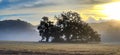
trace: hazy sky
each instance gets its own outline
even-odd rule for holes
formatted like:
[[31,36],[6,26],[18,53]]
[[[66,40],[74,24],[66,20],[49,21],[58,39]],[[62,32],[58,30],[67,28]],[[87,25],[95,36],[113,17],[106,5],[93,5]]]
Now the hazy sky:
[[[103,8],[101,8],[101,5],[103,5],[111,2],[120,1],[118,0],[0,0],[0,20],[13,19],[21,19],[29,22],[35,25],[37,25],[39,22],[41,18],[41,17],[45,16],[49,16],[51,18],[55,16],[53,15],[58,15],[64,11],[71,11],[69,10],[75,11],[79,13],[80,13],[83,18],[83,20],[90,20],[87,18],[93,19],[91,18],[96,18],[94,19],[98,20],[102,18],[105,19],[106,17],[106,15],[100,13],[103,13],[99,11],[103,10]],[[103,12],[106,14],[108,13],[105,13],[106,11]],[[107,8],[103,6],[102,6],[102,7]]]

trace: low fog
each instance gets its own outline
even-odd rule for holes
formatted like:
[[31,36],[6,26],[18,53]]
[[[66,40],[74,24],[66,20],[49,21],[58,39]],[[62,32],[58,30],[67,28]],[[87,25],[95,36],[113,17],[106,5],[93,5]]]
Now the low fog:
[[38,33],[37,32],[25,31],[8,31],[6,32],[0,32],[1,36],[0,34],[0,40],[5,41],[39,41],[40,38]]
[[98,23],[94,23],[90,24],[91,26],[92,27],[101,34],[101,39],[103,43],[120,43],[120,28],[119,24],[120,26],[120,21],[116,20],[111,20],[107,21]]
[[[38,27],[36,26],[34,26],[29,23],[25,22],[26,21],[16,20],[6,20],[4,21],[0,21],[0,41],[38,41],[42,38],[39,36],[39,34],[36,28]],[[120,33],[119,35],[120,31],[120,25],[119,27],[120,21],[112,20],[110,20],[108,21],[96,23],[90,23],[90,25],[94,30],[98,31],[99,34],[101,34],[101,39],[102,41],[100,42],[105,43],[120,43]]]
[[38,32],[37,33],[36,28],[29,23],[19,20],[6,20],[4,21],[0,21],[0,40],[5,41],[39,41],[40,38]]

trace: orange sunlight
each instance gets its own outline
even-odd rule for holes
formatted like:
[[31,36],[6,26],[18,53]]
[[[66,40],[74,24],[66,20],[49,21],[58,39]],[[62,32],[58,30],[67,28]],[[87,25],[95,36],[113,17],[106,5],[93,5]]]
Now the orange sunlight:
[[103,10],[102,8],[101,13],[104,13],[102,14],[106,15],[107,18],[110,19],[120,20],[120,2],[112,2],[114,3],[110,3],[102,5]]

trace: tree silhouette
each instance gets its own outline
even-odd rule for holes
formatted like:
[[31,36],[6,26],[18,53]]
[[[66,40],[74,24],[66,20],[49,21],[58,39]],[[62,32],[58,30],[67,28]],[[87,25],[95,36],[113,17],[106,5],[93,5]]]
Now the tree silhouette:
[[49,37],[53,37],[52,43],[53,42],[83,42],[81,43],[86,42],[84,43],[91,42],[98,42],[102,41],[100,39],[100,35],[89,26],[87,22],[86,24],[85,22],[81,20],[81,18],[78,13],[70,11],[66,13],[64,12],[59,16],[61,17],[55,17],[57,20],[57,24],[55,25],[53,25],[53,22],[49,21],[48,22],[48,17],[43,17],[43,19],[42,17],[43,21],[41,21],[41,23],[38,28],[39,32],[40,30],[40,35],[42,36],[42,40],[41,41],[45,38],[46,38],[46,42],[48,42],[49,38]]
[[65,36],[67,42],[100,42],[100,35],[89,26],[88,23],[83,22],[81,19],[81,18],[78,13],[70,11],[71,12],[63,13],[62,12],[61,17],[56,17],[58,20],[58,24],[57,25],[61,27],[63,30],[64,31],[62,31],[64,36]]
[[48,17],[43,17],[42,19],[44,20],[42,21],[41,22],[37,29],[38,29],[41,37],[42,37],[41,41],[43,41],[46,37],[46,42],[50,41],[49,40],[50,35],[49,32],[49,24]]
[[44,20],[42,21],[41,22],[37,29],[38,29],[41,37],[42,37],[41,42],[45,39],[47,39],[44,41],[49,42],[49,38],[51,37],[55,38],[53,40],[53,42],[60,42],[64,40],[61,38],[62,34],[61,32],[61,28],[55,25],[52,24],[54,23],[50,21],[49,22],[48,17],[43,17],[42,19]]

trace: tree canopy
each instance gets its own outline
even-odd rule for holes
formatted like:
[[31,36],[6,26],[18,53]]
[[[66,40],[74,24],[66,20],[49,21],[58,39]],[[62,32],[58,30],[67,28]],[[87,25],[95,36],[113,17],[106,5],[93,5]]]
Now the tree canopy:
[[[78,42],[82,43],[95,42],[100,42],[101,41],[100,36],[100,34],[99,34],[90,27],[89,24],[81,20],[81,18],[79,14],[75,12],[69,11],[70,12],[65,12],[61,13],[59,17],[55,16],[56,20],[57,18],[57,22],[54,26],[53,22],[49,21],[47,17],[47,23],[44,19],[39,26],[40,27],[44,26],[43,28],[38,28],[38,30],[43,31],[39,33],[44,35],[40,35],[44,38],[45,37],[47,42],[48,42],[49,37],[53,37],[52,42]],[[42,24],[43,21],[45,24]],[[46,34],[48,36],[45,36]],[[43,18],[45,18],[44,16]],[[44,25],[48,25],[46,26]]]

